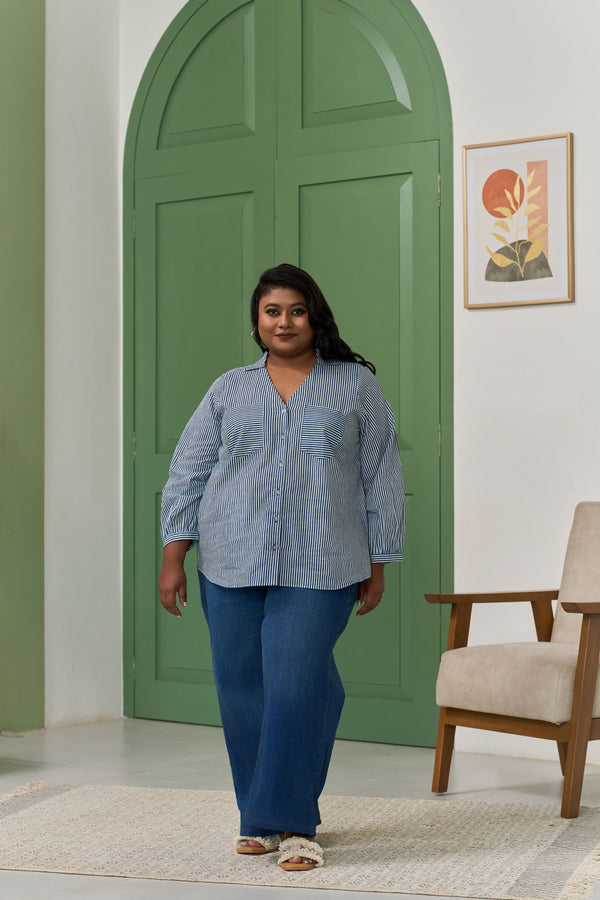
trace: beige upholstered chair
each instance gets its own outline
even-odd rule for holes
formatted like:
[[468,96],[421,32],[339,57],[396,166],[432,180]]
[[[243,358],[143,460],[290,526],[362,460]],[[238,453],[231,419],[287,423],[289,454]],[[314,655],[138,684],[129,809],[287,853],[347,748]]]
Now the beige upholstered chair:
[[[584,502],[577,505],[567,548],[560,590],[514,593],[468,594],[427,594],[428,602],[452,604],[447,650],[442,657],[438,676],[436,697],[440,713],[432,791],[442,794],[447,789],[456,725],[556,740],[564,781],[561,816],[569,819],[578,816],[588,740],[600,739],[600,691],[596,691],[600,645],[600,502]],[[538,641],[477,646],[467,646],[472,603],[526,601],[532,606]],[[555,618],[552,609],[552,599],[558,600]]]

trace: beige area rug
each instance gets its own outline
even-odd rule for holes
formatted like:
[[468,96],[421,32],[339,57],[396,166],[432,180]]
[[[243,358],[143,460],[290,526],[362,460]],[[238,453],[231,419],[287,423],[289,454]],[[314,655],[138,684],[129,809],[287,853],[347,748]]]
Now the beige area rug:
[[582,808],[579,819],[561,820],[557,806],[464,802],[438,798],[426,800],[381,799],[328,796],[321,800],[323,824],[318,837],[325,850],[326,866],[308,872],[288,873],[277,867],[277,853],[254,857],[236,855],[233,847],[238,815],[232,793],[114,786],[35,784],[0,800],[0,869],[175,880],[486,898],[525,898],[529,900],[562,900],[586,895],[600,875],[600,809]]

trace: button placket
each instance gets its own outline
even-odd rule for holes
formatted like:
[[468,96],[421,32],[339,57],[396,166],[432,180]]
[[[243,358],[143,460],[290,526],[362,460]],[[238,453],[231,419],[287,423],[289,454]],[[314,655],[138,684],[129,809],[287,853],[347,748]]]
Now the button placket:
[[276,445],[275,491],[274,496],[271,533],[272,537],[271,548],[274,553],[280,550],[281,525],[281,516],[283,496],[283,488],[285,476],[285,468],[289,425],[287,407],[284,407],[279,418]]

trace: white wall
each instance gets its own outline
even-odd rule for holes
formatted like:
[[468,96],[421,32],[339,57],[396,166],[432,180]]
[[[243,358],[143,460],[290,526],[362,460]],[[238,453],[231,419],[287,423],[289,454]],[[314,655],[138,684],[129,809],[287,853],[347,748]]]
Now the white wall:
[[137,86],[153,48],[186,0],[46,0],[46,283],[45,588],[46,724],[50,726],[122,715],[122,311],[121,228],[122,154],[128,117]]
[[46,286],[45,561],[46,725],[118,716],[122,710],[121,586],[121,329],[118,138],[119,114],[119,0],[46,0],[47,54]]
[[[599,327],[600,309],[596,280],[598,195],[585,186],[595,183],[600,130],[595,93],[600,79],[600,63],[594,38],[600,26],[600,7],[591,0],[570,5],[566,16],[562,0],[507,0],[500,8],[475,0],[415,0],[436,43],[445,68],[452,103],[455,158],[455,590],[480,590],[547,588],[558,586],[573,507],[580,499],[600,499],[598,468],[600,445],[597,392],[600,379]],[[461,147],[466,144],[568,132],[574,132],[575,303],[505,309],[464,310],[463,304]],[[472,631],[473,642],[535,639],[529,608],[517,611],[499,606],[475,610]],[[459,729],[456,747],[555,756],[554,746],[548,742]],[[600,747],[592,744],[588,760],[600,762]]]
[[[557,586],[573,508],[578,499],[600,499],[597,465],[600,453],[596,392],[600,379],[600,355],[596,350],[600,314],[595,281],[598,197],[593,189],[600,132],[595,93],[600,79],[600,64],[593,40],[600,26],[600,8],[591,0],[571,5],[565,17],[563,0],[506,0],[501,9],[479,0],[414,0],[435,39],[446,71],[453,110],[455,161],[455,464],[456,589],[522,589]],[[48,0],[49,138],[48,287],[48,565],[47,596],[48,708],[50,721],[79,718],[120,710],[120,556],[120,279],[118,246],[120,170],[126,126],[136,88],[152,49],[185,0]],[[461,145],[574,131],[576,303],[494,310],[464,310],[463,306]],[[474,615],[474,641],[534,638],[529,611],[495,607]],[[457,747],[538,755],[555,754],[549,743],[459,729]],[[111,677],[96,678],[103,659]],[[589,759],[600,762],[600,747],[592,747]],[[114,34],[119,16],[120,51]]]

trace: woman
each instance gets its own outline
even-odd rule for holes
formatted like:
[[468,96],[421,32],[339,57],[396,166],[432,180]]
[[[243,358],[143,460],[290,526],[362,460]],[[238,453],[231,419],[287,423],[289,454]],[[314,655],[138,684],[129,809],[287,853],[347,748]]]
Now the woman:
[[241,821],[240,836],[234,842],[238,853],[257,854],[280,850],[279,862],[285,869],[309,869],[323,864],[323,853],[313,837],[320,822],[318,802],[325,780],[345,695],[332,653],[355,603],[359,617],[375,609],[384,593],[384,563],[401,559],[404,525],[403,482],[392,413],[374,376],[374,367],[342,341],[328,304],[310,274],[287,263],[263,272],[251,300],[252,335],[265,353],[257,363],[226,372],[211,387],[185,429],[175,451],[163,497],[161,521],[164,549],[158,596],[166,610],[177,617],[186,603],[185,553],[196,542],[202,602],[210,633],[214,675]]

